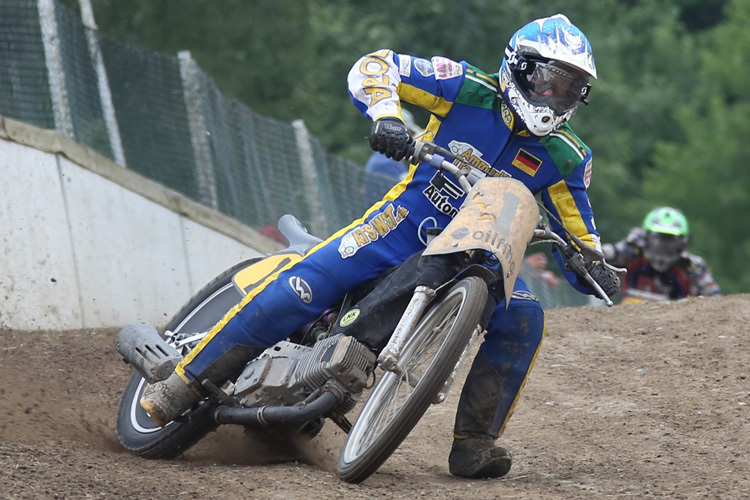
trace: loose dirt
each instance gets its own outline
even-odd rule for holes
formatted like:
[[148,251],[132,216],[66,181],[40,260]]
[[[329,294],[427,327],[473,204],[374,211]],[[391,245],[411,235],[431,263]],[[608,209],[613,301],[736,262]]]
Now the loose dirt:
[[334,471],[344,434],[330,422],[315,440],[290,447],[261,445],[237,428],[221,427],[176,461],[146,460],[127,453],[119,446],[114,429],[119,395],[131,373],[114,349],[116,329],[50,332],[0,331],[0,498],[220,499],[227,498],[289,499],[466,499],[692,498],[750,499],[750,294],[716,298],[695,298],[667,303],[552,309],[547,312],[548,337],[500,443],[512,450],[515,465],[507,477],[497,480],[468,480],[448,474],[447,459],[460,382],[444,404],[431,407],[422,422],[377,473],[358,486],[340,481]]

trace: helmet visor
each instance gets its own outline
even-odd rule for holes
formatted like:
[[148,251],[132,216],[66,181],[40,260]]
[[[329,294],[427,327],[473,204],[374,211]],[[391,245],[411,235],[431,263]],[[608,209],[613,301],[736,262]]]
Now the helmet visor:
[[549,107],[557,114],[561,115],[575,108],[580,101],[585,98],[588,93],[589,76],[581,71],[556,61],[546,62],[528,61],[524,69],[519,69],[518,82],[528,101],[534,104]]

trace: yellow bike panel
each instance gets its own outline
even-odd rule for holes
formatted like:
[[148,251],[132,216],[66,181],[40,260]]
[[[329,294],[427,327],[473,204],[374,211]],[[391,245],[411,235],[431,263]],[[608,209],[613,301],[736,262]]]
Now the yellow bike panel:
[[499,260],[503,273],[506,297],[510,297],[524,256],[539,219],[539,209],[533,195],[522,182],[510,178],[484,178],[477,182],[468,194],[464,203],[456,216],[449,224],[428,246],[422,255],[437,255],[479,249],[490,252]]

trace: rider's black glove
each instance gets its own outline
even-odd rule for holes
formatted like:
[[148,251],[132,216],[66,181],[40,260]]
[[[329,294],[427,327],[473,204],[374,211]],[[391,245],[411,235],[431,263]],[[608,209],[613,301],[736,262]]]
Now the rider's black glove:
[[399,120],[395,118],[384,118],[373,123],[369,138],[370,147],[375,151],[382,153],[387,157],[399,161],[407,155],[412,140],[408,133],[406,126]]
[[593,279],[610,298],[621,290],[621,283],[619,275],[614,271],[604,266],[604,264],[599,260],[588,265],[587,269],[590,275]]

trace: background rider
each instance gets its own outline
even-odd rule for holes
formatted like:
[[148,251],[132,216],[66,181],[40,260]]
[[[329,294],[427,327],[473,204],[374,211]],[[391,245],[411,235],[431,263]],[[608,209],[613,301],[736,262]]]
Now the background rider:
[[603,250],[607,262],[618,267],[624,267],[628,270],[622,286],[623,302],[637,302],[645,298],[671,300],[700,295],[715,296],[721,295],[720,287],[715,281],[703,258],[686,251],[690,236],[689,223],[683,213],[677,209],[664,206],[655,208],[647,214],[641,226],[632,228],[626,238],[613,244],[603,244]]

